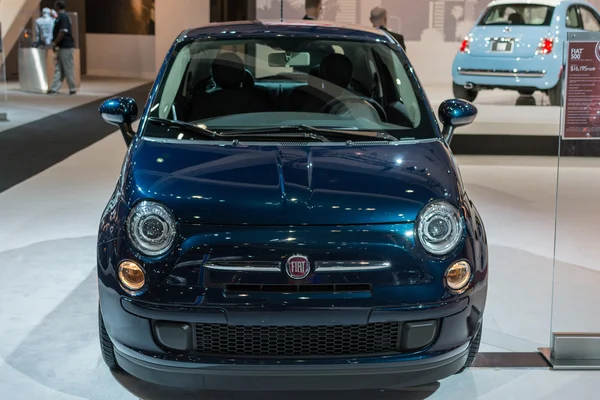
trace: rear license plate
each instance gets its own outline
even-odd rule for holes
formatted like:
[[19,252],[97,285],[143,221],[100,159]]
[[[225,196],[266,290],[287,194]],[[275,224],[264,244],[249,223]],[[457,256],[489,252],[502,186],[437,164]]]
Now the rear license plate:
[[513,48],[513,42],[511,41],[494,41],[493,43],[492,41],[492,46],[491,51],[494,52],[500,52],[507,53],[512,52]]

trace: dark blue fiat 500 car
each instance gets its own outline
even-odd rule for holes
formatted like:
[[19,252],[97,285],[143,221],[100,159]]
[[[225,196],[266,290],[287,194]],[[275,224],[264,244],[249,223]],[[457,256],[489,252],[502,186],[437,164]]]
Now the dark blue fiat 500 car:
[[249,22],[213,25],[183,32],[172,46],[152,90],[136,131],[132,126],[138,112],[133,99],[113,98],[99,108],[104,120],[119,127],[129,147],[117,187],[102,216],[98,241],[99,323],[102,354],[108,366],[158,384],[201,389],[268,390],[386,388],[428,383],[468,368],[478,351],[487,289],[488,266],[486,236],[481,218],[466,192],[448,144],[456,127],[472,122],[477,110],[468,102],[448,99],[439,109],[440,126],[410,64],[397,42],[384,31],[310,22]]

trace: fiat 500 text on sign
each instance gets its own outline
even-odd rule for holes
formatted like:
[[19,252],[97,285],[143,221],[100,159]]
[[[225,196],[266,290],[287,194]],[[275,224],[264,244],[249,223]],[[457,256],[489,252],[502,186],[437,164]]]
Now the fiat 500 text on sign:
[[488,265],[486,236],[482,220],[465,190],[449,146],[455,128],[471,123],[478,111],[465,100],[449,99],[438,108],[442,130],[401,47],[386,31],[300,20],[296,22],[251,22],[218,24],[184,31],[169,50],[142,114],[137,132],[131,127],[139,111],[133,98],[113,98],[100,105],[104,120],[119,127],[128,146],[121,175],[101,219],[98,241],[99,326],[102,354],[107,365],[154,383],[186,388],[242,390],[288,390],[385,388],[430,383],[461,371],[472,364],[480,343],[487,290]]

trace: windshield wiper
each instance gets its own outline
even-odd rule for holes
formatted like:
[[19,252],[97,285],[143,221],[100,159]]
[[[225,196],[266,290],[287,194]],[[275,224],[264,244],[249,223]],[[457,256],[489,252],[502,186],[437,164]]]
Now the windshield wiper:
[[229,132],[224,132],[219,134],[220,138],[235,139],[244,139],[242,140],[267,138],[276,139],[287,139],[291,138],[308,139],[315,140],[323,142],[331,142],[325,136],[313,133],[299,132],[268,132],[264,133],[261,129],[260,133],[244,133],[245,131],[235,131],[235,133]]
[[373,132],[373,134],[360,133],[354,130],[350,131],[338,129],[319,128],[306,125],[284,125],[286,126],[256,128],[226,131],[219,134],[223,137],[228,136],[237,136],[250,135],[255,136],[259,134],[269,135],[274,134],[289,134],[293,133],[312,134],[316,136],[320,136],[325,138],[330,137],[336,137],[351,140],[360,138],[361,139],[397,141],[397,138],[389,134],[382,132]]
[[202,138],[209,138],[217,140],[236,140],[242,138],[245,140],[251,139],[270,138],[299,138],[316,140],[324,142],[330,142],[324,136],[311,133],[300,132],[296,130],[292,132],[280,132],[279,130],[259,129],[255,130],[228,132],[224,133],[220,132],[216,132],[202,126],[182,121],[153,117],[149,117],[148,121],[165,127],[181,129],[186,132]]
[[155,117],[149,117],[148,121],[159,125],[171,128],[176,128],[203,138],[209,138],[216,139],[220,136],[218,133],[201,126],[181,121]]
[[350,131],[321,128],[317,128],[306,125],[294,125],[274,127],[257,128],[233,130],[222,132],[215,132],[203,126],[181,121],[155,117],[151,117],[147,120],[152,123],[167,127],[180,129],[195,136],[202,138],[208,138],[218,140],[224,140],[272,138],[281,138],[283,139],[296,138],[316,140],[323,142],[331,142],[327,137],[330,136],[351,140],[359,138],[375,140],[380,139],[392,141],[398,140],[397,138],[386,133],[378,132],[370,135],[366,134],[356,133],[356,131]]

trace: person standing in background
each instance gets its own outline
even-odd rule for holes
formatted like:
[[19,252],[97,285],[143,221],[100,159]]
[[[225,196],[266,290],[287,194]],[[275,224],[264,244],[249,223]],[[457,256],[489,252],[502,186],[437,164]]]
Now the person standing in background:
[[402,48],[406,53],[406,48],[404,39],[403,35],[398,33],[392,32],[387,29],[387,9],[380,7],[376,7],[371,10],[370,16],[370,20],[374,28],[378,28],[384,30],[397,40]]
[[35,23],[36,27],[36,46],[41,47],[50,47],[53,37],[53,29],[55,21],[51,15],[51,11],[48,7],[42,9],[42,16],[36,19]]
[[323,12],[322,0],[305,0],[305,15],[302,20],[318,20]]
[[65,77],[69,87],[70,95],[76,94],[76,90],[74,56],[74,47],[75,43],[72,32],[72,27],[70,19],[66,13],[66,6],[64,0],[57,0],[54,7],[58,10],[58,16],[54,25],[52,46],[56,54],[54,80],[47,94],[57,94],[62,85]]

